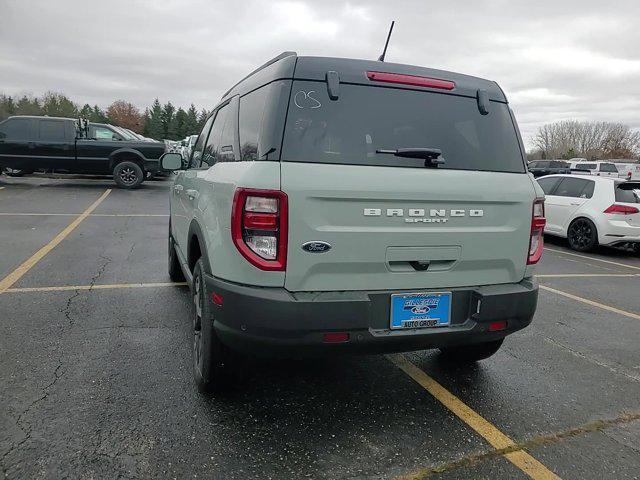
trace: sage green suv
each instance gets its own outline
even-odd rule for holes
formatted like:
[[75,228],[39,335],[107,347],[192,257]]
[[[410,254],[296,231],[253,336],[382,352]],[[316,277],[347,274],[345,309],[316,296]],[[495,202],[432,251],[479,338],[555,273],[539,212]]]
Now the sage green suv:
[[173,280],[187,279],[193,296],[194,369],[197,385],[204,391],[222,389],[234,379],[246,354],[287,356],[334,354],[338,352],[389,352],[439,348],[447,358],[465,363],[485,358],[497,351],[505,336],[529,325],[535,312],[538,289],[532,270],[542,254],[544,219],[543,192],[526,169],[522,141],[504,93],[495,82],[444,71],[377,61],[308,57],[286,52],[251,73],[226,93],[205,124],[188,159],[172,152],[163,156],[163,168],[177,171],[170,195],[169,274]]

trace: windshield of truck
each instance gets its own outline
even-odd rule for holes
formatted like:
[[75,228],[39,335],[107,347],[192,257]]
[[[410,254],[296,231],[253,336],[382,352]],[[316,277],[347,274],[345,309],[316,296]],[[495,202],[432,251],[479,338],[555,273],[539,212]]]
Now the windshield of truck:
[[522,173],[526,171],[515,128],[507,104],[491,101],[488,115],[480,114],[476,98],[397,88],[364,86],[341,84],[338,100],[329,100],[325,82],[294,81],[291,93],[281,156],[281,161],[385,166],[424,167],[428,161],[423,158],[403,158],[378,150],[417,149],[436,149],[442,151],[439,160],[445,161],[436,168]]

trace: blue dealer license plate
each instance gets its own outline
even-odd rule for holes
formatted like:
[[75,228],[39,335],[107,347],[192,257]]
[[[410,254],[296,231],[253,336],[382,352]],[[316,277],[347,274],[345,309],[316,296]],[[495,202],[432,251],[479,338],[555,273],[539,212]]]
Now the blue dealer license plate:
[[431,292],[423,293],[395,294],[391,295],[391,308],[390,329],[405,329],[424,328],[446,326],[450,325],[451,296],[451,292]]

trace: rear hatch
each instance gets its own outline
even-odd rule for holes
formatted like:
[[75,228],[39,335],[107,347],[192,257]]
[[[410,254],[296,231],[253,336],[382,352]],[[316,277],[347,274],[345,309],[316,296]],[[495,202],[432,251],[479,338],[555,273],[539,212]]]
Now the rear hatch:
[[625,182],[614,182],[615,196],[615,203],[613,207],[615,211],[615,217],[625,222],[629,225],[635,227],[640,227],[640,182],[634,181],[627,181]]
[[[422,89],[383,85],[339,84],[339,97],[330,100],[326,82],[294,80],[281,153],[281,188],[288,196],[289,220],[288,249],[285,288],[294,291],[432,289],[517,282],[524,277],[530,235],[532,208],[535,192],[531,179],[526,173],[514,123],[506,103],[492,100],[485,103],[488,114],[481,114],[477,98]],[[441,149],[440,164],[424,158],[407,158],[377,151],[403,149]],[[307,251],[301,247],[308,242],[323,242],[331,246]]]

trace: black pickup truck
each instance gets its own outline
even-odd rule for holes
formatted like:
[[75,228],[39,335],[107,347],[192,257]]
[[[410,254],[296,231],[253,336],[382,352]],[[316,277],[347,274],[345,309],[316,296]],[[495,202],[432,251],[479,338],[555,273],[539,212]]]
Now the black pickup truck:
[[120,134],[116,128],[109,129],[107,125],[93,124],[77,119],[34,116],[13,116],[0,123],[0,167],[29,173],[39,170],[72,173],[106,174],[112,175],[118,187],[131,189],[138,187],[148,175],[160,172],[159,158],[165,151],[164,143],[152,141],[132,140]]
[[570,164],[562,160],[536,160],[529,162],[528,169],[535,177],[539,177],[552,174],[567,174],[571,173]]

